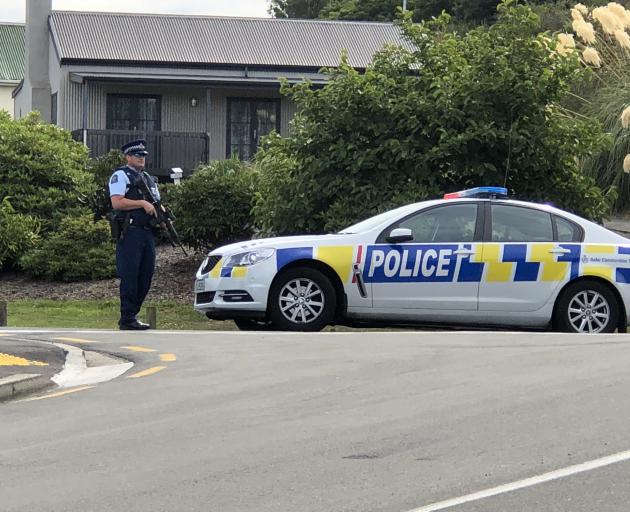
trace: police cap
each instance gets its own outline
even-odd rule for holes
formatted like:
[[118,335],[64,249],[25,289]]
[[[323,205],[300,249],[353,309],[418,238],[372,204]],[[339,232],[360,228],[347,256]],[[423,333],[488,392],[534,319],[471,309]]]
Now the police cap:
[[149,153],[146,150],[146,140],[138,139],[139,140],[134,140],[127,143],[120,148],[124,155],[137,156],[145,156]]

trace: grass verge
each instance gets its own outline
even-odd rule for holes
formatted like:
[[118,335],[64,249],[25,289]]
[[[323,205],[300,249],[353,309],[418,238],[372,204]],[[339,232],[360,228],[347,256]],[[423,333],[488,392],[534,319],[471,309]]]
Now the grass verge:
[[[70,328],[116,329],[119,316],[119,302],[115,300],[71,300],[65,301],[43,300],[22,300],[8,303],[7,309],[8,317],[7,321],[8,327]],[[146,321],[146,306],[157,306],[157,328],[165,330],[232,330],[237,329],[232,321],[210,321],[204,316],[194,311],[192,305],[166,301],[147,302],[138,316],[139,320]]]
[[[117,329],[119,316],[119,300],[20,300],[7,303],[7,326],[21,328],[54,328]],[[164,330],[238,330],[232,321],[212,321],[194,310],[192,304],[169,301],[149,301],[143,308],[138,316],[140,321],[147,321],[146,306],[153,306],[157,307],[157,329]],[[410,330],[410,327],[354,328],[338,325],[325,327],[324,332],[384,331]]]

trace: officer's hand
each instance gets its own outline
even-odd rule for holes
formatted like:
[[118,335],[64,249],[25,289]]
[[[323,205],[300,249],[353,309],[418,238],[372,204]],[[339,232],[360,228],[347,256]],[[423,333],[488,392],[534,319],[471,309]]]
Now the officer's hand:
[[143,200],[143,204],[142,206],[145,211],[148,215],[155,215],[155,209],[153,205],[149,202],[145,200]]

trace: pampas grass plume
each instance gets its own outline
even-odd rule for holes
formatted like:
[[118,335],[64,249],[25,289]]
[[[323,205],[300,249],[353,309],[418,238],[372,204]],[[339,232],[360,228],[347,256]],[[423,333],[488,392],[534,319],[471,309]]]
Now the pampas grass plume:
[[583,58],[585,62],[592,65],[596,67],[601,67],[601,59],[597,50],[591,47],[587,47],[583,52]]

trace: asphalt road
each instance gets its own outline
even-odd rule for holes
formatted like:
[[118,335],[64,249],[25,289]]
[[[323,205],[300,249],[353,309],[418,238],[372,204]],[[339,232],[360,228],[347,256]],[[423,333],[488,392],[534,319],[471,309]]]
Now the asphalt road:
[[[28,334],[31,339],[76,338],[78,345],[122,355],[137,362],[129,374],[109,382],[46,399],[0,404],[0,508],[1,512],[141,511],[301,512],[320,511],[405,512],[425,510],[522,512],[615,512],[627,510],[630,499],[630,452],[609,463],[600,458],[630,450],[630,336],[463,332],[285,334],[267,333],[95,333]],[[515,482],[524,488],[501,490],[444,509],[426,506]],[[525,480],[594,460],[595,464],[583,471],[534,482]]]

